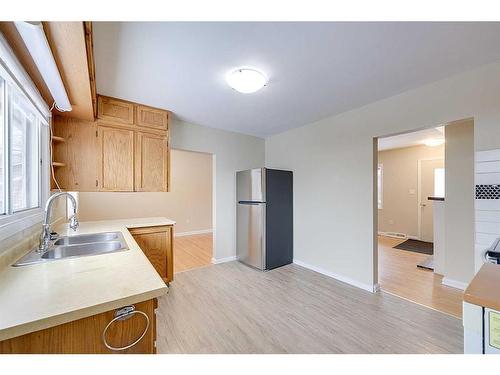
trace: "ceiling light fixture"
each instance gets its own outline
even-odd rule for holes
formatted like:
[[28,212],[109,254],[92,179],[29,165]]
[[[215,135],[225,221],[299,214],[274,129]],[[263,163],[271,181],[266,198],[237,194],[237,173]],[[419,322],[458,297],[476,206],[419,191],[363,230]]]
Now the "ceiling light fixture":
[[443,138],[431,138],[423,141],[423,143],[427,146],[432,147],[441,145],[445,143],[445,139]]
[[226,78],[227,84],[235,90],[241,93],[253,93],[259,90],[267,84],[267,79],[264,74],[257,70],[252,68],[237,68],[229,73]]
[[48,42],[44,32],[43,26],[41,22],[27,22],[15,21],[15,25],[38,70],[40,73],[55,102],[55,108],[62,112],[71,111],[72,109],[70,102],[61,77]]

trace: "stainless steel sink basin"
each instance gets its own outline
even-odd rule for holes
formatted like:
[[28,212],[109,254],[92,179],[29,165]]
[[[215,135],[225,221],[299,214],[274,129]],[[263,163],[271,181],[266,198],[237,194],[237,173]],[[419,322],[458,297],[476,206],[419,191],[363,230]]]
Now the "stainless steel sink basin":
[[13,266],[20,266],[77,257],[90,256],[128,250],[128,248],[121,232],[106,232],[102,233],[87,234],[61,237],[54,241],[44,253],[38,253],[35,248],[22,258],[16,262]]
[[74,257],[86,256],[95,255],[117,251],[122,249],[122,244],[117,241],[110,241],[106,242],[102,242],[88,243],[72,245],[67,245],[57,246],[50,250],[44,253],[41,257],[43,259],[58,259]]
[[69,236],[61,237],[54,242],[54,246],[65,245],[82,244],[98,242],[111,241],[115,241],[119,240],[120,232],[105,232],[103,233],[85,234],[81,235]]

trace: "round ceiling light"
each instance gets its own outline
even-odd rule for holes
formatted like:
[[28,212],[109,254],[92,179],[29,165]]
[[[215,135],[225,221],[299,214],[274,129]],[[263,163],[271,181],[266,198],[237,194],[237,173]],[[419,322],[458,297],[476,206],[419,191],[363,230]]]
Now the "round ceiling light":
[[255,69],[249,68],[239,68],[232,71],[227,75],[226,80],[230,87],[237,91],[241,93],[253,93],[259,90],[266,85],[267,79],[264,74]]
[[443,138],[432,138],[424,140],[424,143],[426,146],[433,147],[441,145],[445,143],[445,139]]

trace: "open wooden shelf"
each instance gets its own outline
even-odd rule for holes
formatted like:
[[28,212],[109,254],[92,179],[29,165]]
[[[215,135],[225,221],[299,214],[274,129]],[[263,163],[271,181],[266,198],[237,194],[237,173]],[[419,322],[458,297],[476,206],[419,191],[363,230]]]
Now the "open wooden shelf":
[[66,166],[66,164],[61,162],[52,162],[52,165],[55,167],[62,167]]
[[56,143],[59,142],[65,142],[65,138],[57,136],[52,136],[52,141]]

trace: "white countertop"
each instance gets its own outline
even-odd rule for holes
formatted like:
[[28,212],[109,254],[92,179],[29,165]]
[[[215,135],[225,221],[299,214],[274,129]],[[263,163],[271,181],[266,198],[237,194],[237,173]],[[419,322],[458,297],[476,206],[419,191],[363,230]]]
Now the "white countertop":
[[55,230],[61,235],[71,235],[111,231],[121,231],[130,250],[106,254],[54,261],[18,267],[9,266],[0,270],[0,341],[107,311],[127,305],[158,297],[167,293],[168,288],[136,243],[126,228],[173,225],[174,221],[159,217],[118,220],[82,222],[76,232],[70,229],[67,224],[56,226]]

